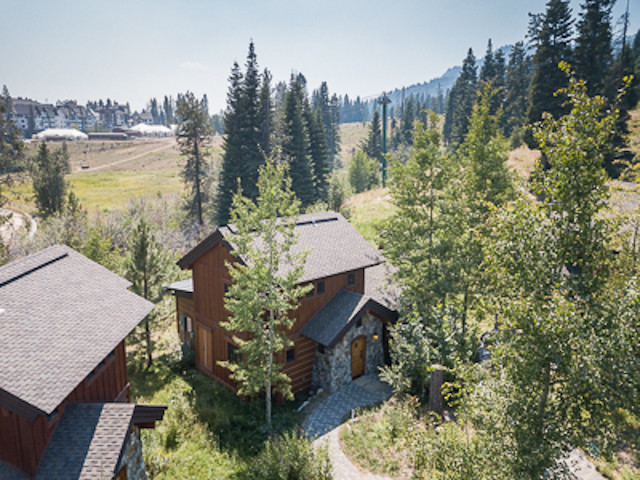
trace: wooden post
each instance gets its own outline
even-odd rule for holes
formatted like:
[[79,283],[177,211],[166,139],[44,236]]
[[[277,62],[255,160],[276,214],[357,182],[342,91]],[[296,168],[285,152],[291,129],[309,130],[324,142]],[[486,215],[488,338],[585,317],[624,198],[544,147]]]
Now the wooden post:
[[430,384],[429,389],[429,410],[434,412],[441,416],[443,415],[444,400],[442,394],[442,387],[444,379],[444,367],[437,365],[433,365],[431,368]]

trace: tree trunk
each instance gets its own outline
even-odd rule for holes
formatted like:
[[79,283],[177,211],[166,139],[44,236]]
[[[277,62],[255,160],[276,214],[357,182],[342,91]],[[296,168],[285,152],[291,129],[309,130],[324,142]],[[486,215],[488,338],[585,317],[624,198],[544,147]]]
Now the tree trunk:
[[538,426],[539,432],[538,432],[541,436],[544,429],[544,415],[546,410],[546,406],[548,402],[548,396],[550,384],[550,379],[551,363],[546,363],[548,364],[544,367],[543,378],[543,390],[541,394],[539,403],[538,412],[539,424]]
[[203,225],[202,210],[202,205],[200,183],[200,159],[198,145],[198,139],[196,138],[194,142],[194,150],[195,172],[196,177],[195,179],[196,193],[197,213],[199,225]]
[[444,377],[444,370],[442,366],[438,365],[433,365],[430,378],[429,395],[429,410],[436,413],[441,416],[443,415],[443,410],[444,402],[442,394],[442,388]]
[[145,333],[147,348],[146,347],[147,353],[147,368],[151,367],[153,361],[152,357],[152,353],[151,336],[149,320],[148,315],[145,319]]

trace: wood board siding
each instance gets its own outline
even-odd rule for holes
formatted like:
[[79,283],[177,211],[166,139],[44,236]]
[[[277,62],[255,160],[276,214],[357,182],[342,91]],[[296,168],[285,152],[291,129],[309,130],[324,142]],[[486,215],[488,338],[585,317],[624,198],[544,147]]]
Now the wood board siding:
[[31,476],[35,475],[41,458],[52,434],[67,404],[74,403],[106,402],[115,400],[124,401],[129,401],[129,388],[124,341],[122,341],[113,352],[112,358],[106,358],[103,366],[96,366],[93,376],[85,378],[67,398],[59,406],[55,415],[50,419],[45,415],[38,416],[34,421],[30,421],[0,406],[0,443],[3,447],[0,451],[0,459],[18,468]]

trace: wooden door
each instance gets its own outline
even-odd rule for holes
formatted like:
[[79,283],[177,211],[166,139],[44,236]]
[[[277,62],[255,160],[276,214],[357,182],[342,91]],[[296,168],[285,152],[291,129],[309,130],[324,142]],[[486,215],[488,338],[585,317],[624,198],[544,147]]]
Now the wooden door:
[[212,372],[213,366],[212,335],[211,329],[196,321],[196,330],[195,334],[196,338],[196,365]]
[[366,353],[366,336],[360,336],[352,341],[351,346],[351,366],[352,378],[354,379],[362,375],[364,375],[365,371]]

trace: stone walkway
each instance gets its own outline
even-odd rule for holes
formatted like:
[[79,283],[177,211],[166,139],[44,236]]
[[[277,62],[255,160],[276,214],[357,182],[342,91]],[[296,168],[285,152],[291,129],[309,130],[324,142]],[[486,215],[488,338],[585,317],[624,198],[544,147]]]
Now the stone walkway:
[[391,387],[379,380],[376,375],[367,375],[359,378],[345,387],[330,395],[315,407],[304,423],[304,429],[310,438],[314,439],[326,434],[339,426],[346,415],[350,414],[353,409],[374,403],[378,403],[389,398],[392,392]]
[[375,403],[381,402],[389,398],[392,393],[390,386],[380,381],[375,374],[361,377],[345,387],[330,395],[317,405],[315,407],[304,423],[305,430],[310,438],[314,439],[314,445],[327,444],[329,453],[333,466],[334,478],[342,480],[389,480],[388,477],[381,476],[362,471],[352,464],[340,448],[339,437],[339,432],[342,421],[354,409]]

